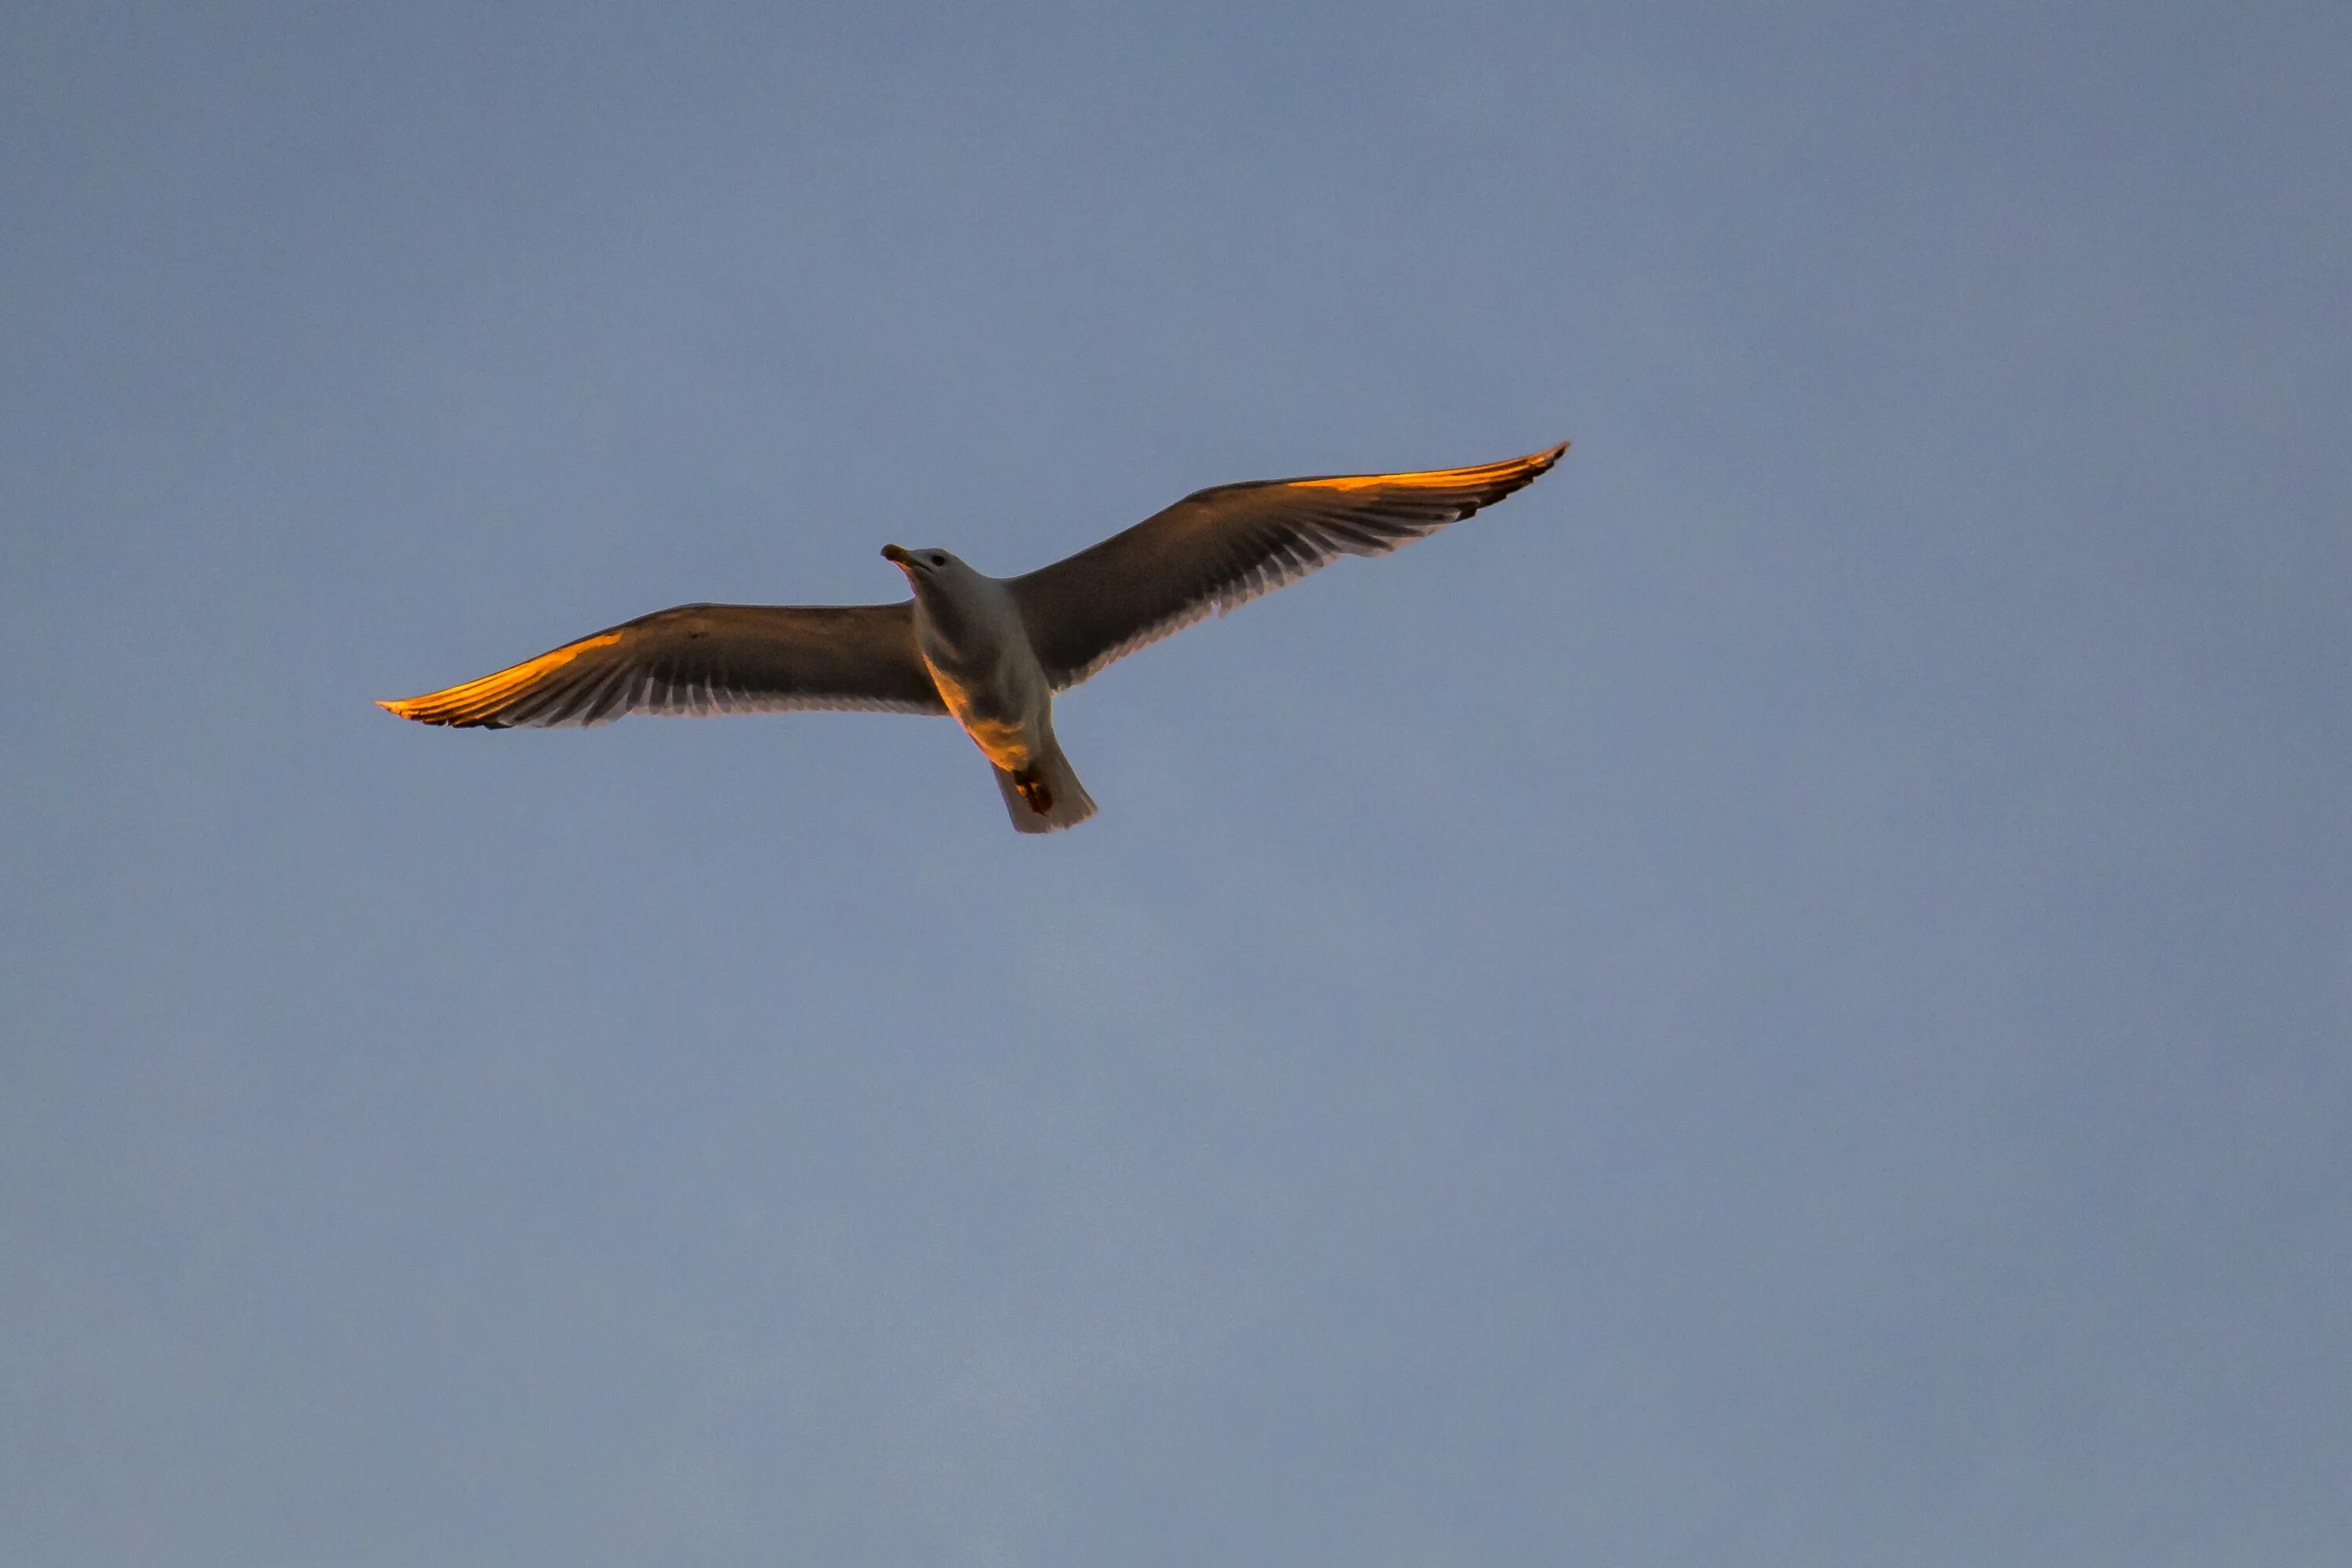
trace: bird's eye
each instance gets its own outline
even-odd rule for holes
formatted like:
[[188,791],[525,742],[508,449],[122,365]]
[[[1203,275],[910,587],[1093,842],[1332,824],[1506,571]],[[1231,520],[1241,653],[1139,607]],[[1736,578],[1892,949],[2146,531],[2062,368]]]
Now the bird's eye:
[[934,552],[930,557],[930,564],[936,567],[943,567],[946,563],[946,557],[943,553]]

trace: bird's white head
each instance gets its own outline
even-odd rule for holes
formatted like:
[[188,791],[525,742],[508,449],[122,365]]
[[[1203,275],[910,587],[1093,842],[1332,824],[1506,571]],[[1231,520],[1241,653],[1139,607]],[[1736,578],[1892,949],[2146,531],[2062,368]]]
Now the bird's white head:
[[881,550],[882,556],[898,566],[919,595],[927,589],[954,591],[955,587],[978,574],[968,564],[950,552],[934,548],[910,550],[890,543]]

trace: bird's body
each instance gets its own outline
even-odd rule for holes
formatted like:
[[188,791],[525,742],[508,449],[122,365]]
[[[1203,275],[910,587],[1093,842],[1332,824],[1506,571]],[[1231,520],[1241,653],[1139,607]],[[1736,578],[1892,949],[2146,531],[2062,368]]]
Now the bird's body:
[[1094,814],[1094,803],[1078,784],[1053,732],[1051,683],[1030,639],[1017,604],[1005,582],[985,575],[942,549],[908,552],[893,547],[884,552],[905,571],[914,592],[912,613],[917,647],[950,716],[957,720],[993,765],[1014,825],[1023,831],[1046,831],[1073,825]]
[[1070,826],[1096,811],[1053,732],[1053,698],[1120,657],[1213,613],[1223,613],[1346,554],[1385,554],[1521,488],[1555,463],[1566,444],[1527,458],[1470,468],[1244,483],[1199,491],[1120,534],[1037,572],[1002,580],[979,572],[945,550],[884,548],[914,589],[910,603],[848,606],[683,605],[625,623],[475,681],[382,707],[421,722],[483,728],[597,724],[628,712],[700,713],[838,708],[943,713],[958,721],[991,762],[1015,828],[1035,834]]

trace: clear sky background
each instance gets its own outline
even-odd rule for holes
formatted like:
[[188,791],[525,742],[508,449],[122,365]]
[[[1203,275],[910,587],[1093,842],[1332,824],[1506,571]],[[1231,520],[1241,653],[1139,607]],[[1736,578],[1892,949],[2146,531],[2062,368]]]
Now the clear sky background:
[[[21,1564],[922,1563],[2336,1564],[2352,1541],[2352,8],[2313,5],[127,5],[17,0],[0,23],[0,1538]],[[1573,437],[1533,489],[1402,556],[1336,569],[1119,665],[1061,703],[1060,731],[1102,816],[1054,839],[1016,837],[979,755],[946,721],[825,714],[495,735],[423,730],[373,709],[676,601],[897,598],[886,540],[1026,570],[1214,481],[1491,460]]]

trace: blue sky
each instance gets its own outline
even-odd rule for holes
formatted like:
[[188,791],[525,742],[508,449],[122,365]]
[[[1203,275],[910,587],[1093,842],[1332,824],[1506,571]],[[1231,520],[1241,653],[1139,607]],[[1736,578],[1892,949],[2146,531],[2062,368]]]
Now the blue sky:
[[[27,1563],[2319,1563],[2352,1532],[2352,833],[2347,829],[2352,392],[2352,18],[2326,5],[1016,7],[128,6],[25,4],[0,26],[0,650],[16,673],[0,797],[0,1529]],[[1333,571],[1124,662],[1061,702],[1057,727],[1102,816],[1052,840],[1017,838],[971,744],[942,721],[816,715],[492,735],[422,731],[373,709],[672,602],[895,597],[887,539],[1023,571],[1215,481],[1491,460],[1575,438],[1535,489],[1400,557]]]

